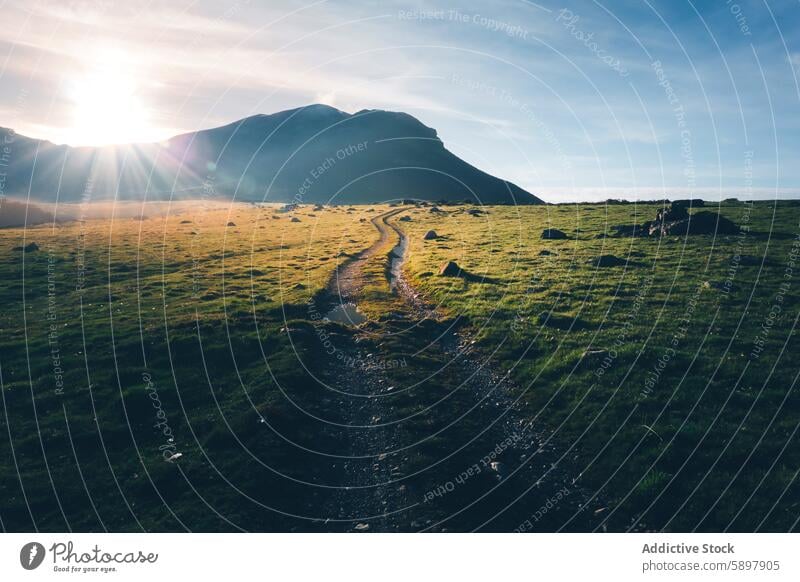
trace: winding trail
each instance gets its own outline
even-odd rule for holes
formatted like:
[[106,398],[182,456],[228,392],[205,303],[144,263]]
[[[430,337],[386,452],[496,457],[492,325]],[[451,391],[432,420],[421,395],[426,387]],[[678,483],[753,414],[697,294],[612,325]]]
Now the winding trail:
[[372,258],[381,253],[387,253],[393,245],[392,237],[396,234],[402,234],[398,230],[390,226],[387,222],[390,218],[404,211],[402,207],[374,216],[371,221],[380,234],[379,239],[369,247],[361,252],[352,259],[346,262],[335,271],[327,287],[328,294],[337,299],[338,304],[342,305],[357,301],[364,285],[364,267]]
[[[344,446],[339,473],[340,485],[323,505],[324,531],[553,531],[577,513],[570,525],[579,531],[595,520],[574,477],[557,464],[557,450],[529,422],[519,403],[520,388],[475,352],[458,331],[459,323],[445,318],[423,301],[402,274],[409,250],[406,235],[393,219],[407,209],[400,207],[372,218],[379,240],[339,267],[331,278],[322,308],[335,312],[345,306],[345,318],[331,318],[348,329],[333,333],[336,349],[324,365],[324,379],[345,422],[331,430]],[[378,321],[353,320],[366,286],[383,286],[386,308]],[[377,298],[371,293],[369,299],[373,307]],[[532,491],[513,503],[528,488]]]

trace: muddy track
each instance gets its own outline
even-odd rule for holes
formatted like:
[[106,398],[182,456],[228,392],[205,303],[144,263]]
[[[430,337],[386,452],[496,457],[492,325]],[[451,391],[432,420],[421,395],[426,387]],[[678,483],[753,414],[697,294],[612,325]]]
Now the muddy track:
[[[586,494],[581,490],[560,453],[549,439],[526,420],[533,415],[524,410],[520,397],[523,389],[509,381],[509,375],[471,350],[470,342],[459,333],[458,328],[424,301],[402,274],[408,251],[406,234],[391,220],[406,209],[399,208],[372,218],[380,239],[338,269],[328,285],[328,305],[357,304],[365,281],[364,266],[379,254],[387,257],[386,282],[403,308],[390,313],[378,322],[365,322],[349,334],[337,335],[336,352],[325,364],[325,380],[333,392],[336,406],[348,426],[335,428],[338,440],[345,444],[338,473],[341,485],[324,504],[325,531],[510,531],[514,530],[553,531],[575,514],[572,529],[583,530],[595,520],[593,513],[600,506],[585,507]],[[384,364],[402,356],[408,366],[399,371]]]
[[388,219],[404,211],[404,208],[398,208],[371,218],[371,221],[380,234],[379,239],[369,247],[341,265],[337,268],[327,286],[326,290],[329,301],[345,304],[356,301],[364,282],[363,271],[365,263],[380,253],[386,253],[392,246],[390,238],[395,232],[387,224]]

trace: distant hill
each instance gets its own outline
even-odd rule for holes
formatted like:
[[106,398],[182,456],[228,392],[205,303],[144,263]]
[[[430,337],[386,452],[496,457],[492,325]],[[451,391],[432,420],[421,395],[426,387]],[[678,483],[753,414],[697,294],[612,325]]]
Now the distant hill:
[[29,226],[53,221],[53,213],[34,204],[28,204],[24,201],[20,201],[7,198],[2,198],[0,201],[0,228],[8,227]]
[[161,200],[171,198],[217,197],[248,201],[320,203],[374,203],[397,198],[456,201],[469,200],[486,204],[537,204],[543,201],[517,186],[479,170],[448,151],[434,129],[426,126],[409,114],[379,110],[363,110],[352,115],[326,105],[314,105],[267,115],[255,115],[225,126],[176,136],[161,144],[139,144],[96,148],[63,146],[18,135],[0,128],[0,138],[9,148],[0,161],[0,172],[6,171],[5,194],[23,196],[42,201],[74,202],[85,199]]

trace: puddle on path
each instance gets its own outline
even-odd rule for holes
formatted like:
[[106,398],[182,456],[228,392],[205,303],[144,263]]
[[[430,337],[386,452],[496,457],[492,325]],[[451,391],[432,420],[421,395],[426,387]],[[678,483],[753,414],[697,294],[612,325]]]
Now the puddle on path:
[[356,303],[349,303],[341,304],[331,310],[325,315],[325,319],[335,323],[355,326],[367,321],[366,315],[359,311]]

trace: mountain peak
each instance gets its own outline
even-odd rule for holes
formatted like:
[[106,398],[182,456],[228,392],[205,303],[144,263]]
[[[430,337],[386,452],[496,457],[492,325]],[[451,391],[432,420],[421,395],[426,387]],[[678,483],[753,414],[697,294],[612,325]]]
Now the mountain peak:
[[[195,196],[213,186],[214,194],[242,200],[289,201],[315,203],[375,203],[403,198],[458,201],[469,200],[485,204],[534,204],[542,201],[520,188],[477,169],[447,150],[434,129],[407,113],[367,108],[352,114],[324,104],[317,103],[269,114],[253,115],[220,127],[183,134],[168,140],[170,156],[159,155],[160,149],[143,145],[121,146],[118,152],[121,156],[127,146],[145,169],[126,166],[120,175],[111,174],[108,183],[95,183],[95,192],[129,199]],[[6,191],[27,192],[30,183],[35,197],[44,200],[57,195],[61,201],[81,198],[94,155],[108,148],[71,148],[56,150],[53,145],[24,138],[39,151],[35,168],[26,163],[28,156],[15,156],[15,167]],[[60,165],[64,164],[64,181],[58,182]]]

